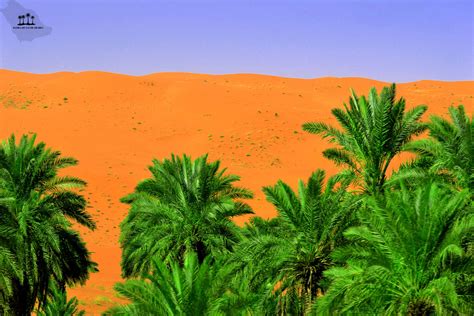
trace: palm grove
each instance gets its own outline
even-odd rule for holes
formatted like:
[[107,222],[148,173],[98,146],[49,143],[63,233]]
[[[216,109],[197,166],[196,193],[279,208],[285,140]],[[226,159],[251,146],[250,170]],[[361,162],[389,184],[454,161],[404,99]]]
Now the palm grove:
[[[323,155],[340,167],[340,172],[330,178],[320,168],[296,185],[296,190],[283,181],[263,188],[265,196],[279,214],[269,220],[254,216],[243,228],[233,224],[232,217],[254,213],[246,202],[254,195],[248,190],[238,186],[239,176],[227,174],[218,161],[212,163],[205,155],[194,160],[187,156],[153,161],[149,169],[151,176],[138,184],[133,192],[122,199],[131,209],[121,225],[122,271],[125,281],[116,285],[115,290],[130,302],[108,309],[106,315],[303,315],[354,314],[463,315],[474,314],[473,259],[474,124],[462,106],[450,107],[447,118],[431,116],[427,122],[421,122],[426,106],[416,106],[407,111],[404,98],[396,99],[394,84],[378,93],[373,88],[367,97],[352,93],[348,104],[331,111],[340,126],[331,126],[319,121],[303,124],[303,130],[326,138],[335,146],[324,151]],[[80,193],[85,184],[82,179],[58,175],[61,170],[78,162],[36,142],[34,137],[23,136],[18,142],[13,135],[0,146],[0,314],[13,315],[80,315],[77,298],[67,299],[66,287],[85,282],[97,268],[80,236],[72,227],[73,222],[94,230],[94,221],[86,211],[86,201]],[[394,170],[393,160],[402,152],[411,152],[413,158]]]

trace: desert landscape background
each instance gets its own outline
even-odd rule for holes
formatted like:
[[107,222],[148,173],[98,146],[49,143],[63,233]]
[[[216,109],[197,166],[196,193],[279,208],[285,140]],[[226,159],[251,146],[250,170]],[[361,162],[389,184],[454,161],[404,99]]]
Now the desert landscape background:
[[[88,209],[98,224],[94,232],[80,230],[99,267],[100,272],[93,274],[85,286],[72,289],[67,293],[77,296],[87,314],[96,315],[121,299],[114,294],[113,285],[120,280],[119,224],[127,213],[127,206],[118,202],[121,197],[131,192],[139,181],[149,175],[147,168],[153,158],[161,159],[174,154],[186,153],[195,157],[208,152],[211,160],[219,159],[228,172],[242,176],[240,185],[249,188],[256,194],[250,203],[257,216],[272,217],[277,213],[264,199],[261,186],[274,184],[279,178],[295,186],[298,179],[305,179],[318,167],[333,175],[337,168],[320,154],[328,145],[326,141],[302,131],[301,126],[304,122],[317,120],[332,124],[334,119],[330,111],[347,101],[352,87],[358,95],[366,94],[373,85],[379,89],[389,83],[360,78],[337,78],[297,79],[251,74],[221,75],[207,75],[183,73],[160,73],[143,76],[131,76],[101,72],[57,73],[40,75],[0,70],[0,135],[3,140],[11,134],[38,133],[37,141],[44,141],[47,145],[79,160],[79,166],[66,172],[87,180],[88,186],[84,193],[89,203]],[[422,103],[429,106],[425,121],[430,114],[446,115],[449,106],[463,104],[470,116],[474,108],[474,81],[443,82],[427,80],[397,84],[398,96],[406,98],[408,108]],[[237,223],[243,224],[248,218],[236,218]]]

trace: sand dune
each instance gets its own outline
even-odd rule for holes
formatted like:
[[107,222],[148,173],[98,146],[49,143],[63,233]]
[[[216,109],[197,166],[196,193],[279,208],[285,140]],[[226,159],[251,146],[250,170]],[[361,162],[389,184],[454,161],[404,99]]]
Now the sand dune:
[[[85,194],[90,204],[89,209],[99,226],[95,232],[82,232],[94,259],[99,265],[100,272],[93,275],[86,285],[69,291],[81,300],[83,309],[92,314],[98,314],[117,300],[112,289],[113,284],[120,280],[119,225],[128,209],[119,203],[119,198],[132,191],[139,180],[148,176],[147,167],[153,158],[169,157],[171,153],[188,153],[194,157],[208,152],[211,159],[220,159],[229,172],[242,176],[241,184],[253,190],[257,196],[251,203],[257,214],[266,217],[273,216],[275,211],[264,199],[260,188],[282,179],[295,186],[298,178],[306,179],[315,168],[323,168],[332,175],[336,168],[322,157],[321,151],[327,147],[326,142],[315,136],[302,132],[301,124],[307,121],[318,120],[334,123],[330,110],[348,100],[349,88],[355,89],[358,94],[366,94],[371,86],[380,88],[388,83],[360,78],[338,78],[296,79],[250,74],[220,75],[207,75],[183,73],[160,73],[137,77],[102,72],[62,73],[39,75],[0,70],[0,137],[4,138],[13,133],[37,133],[39,139],[50,146],[78,159],[81,163],[67,172],[84,178],[89,184]],[[470,114],[474,108],[474,82],[417,81],[398,85],[398,95],[406,98],[408,106],[428,104],[430,113],[445,114],[449,105],[464,104]]]

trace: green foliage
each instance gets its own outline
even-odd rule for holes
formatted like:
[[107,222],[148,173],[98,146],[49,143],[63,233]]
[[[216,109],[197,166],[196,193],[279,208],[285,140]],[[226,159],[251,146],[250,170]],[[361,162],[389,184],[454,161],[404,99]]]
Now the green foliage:
[[[8,304],[8,299],[13,293],[12,284],[12,280],[16,278],[21,278],[22,275],[19,270],[13,253],[7,248],[1,245],[0,246],[0,293],[0,312],[9,309]],[[0,225],[0,237],[7,232]]]
[[324,189],[325,172],[319,169],[311,175],[306,184],[300,181],[298,187],[298,193],[294,192],[288,185],[281,181],[272,187],[267,187],[263,189],[268,201],[274,205],[278,212],[278,217],[269,221],[254,218],[251,225],[247,225],[244,234],[245,238],[236,250],[233,260],[244,262],[252,279],[262,288],[267,284],[273,284],[277,291],[269,291],[269,295],[278,297],[275,312],[279,314],[294,310],[290,314],[305,314],[316,297],[324,292],[325,287],[323,273],[327,269],[333,265],[331,254],[337,245],[342,243],[342,232],[350,224],[354,208],[350,205],[356,201],[348,195],[346,191],[349,181],[340,182],[338,177],[329,178]]
[[335,256],[347,264],[332,268],[325,273],[333,281],[327,293],[317,302],[318,314],[379,314],[402,315],[422,315],[473,314],[472,306],[467,305],[468,298],[460,294],[457,288],[458,281],[473,272],[472,256],[467,253],[463,242],[469,232],[473,232],[474,224],[473,210],[466,191],[455,193],[431,183],[426,183],[415,192],[402,187],[401,191],[386,192],[385,197],[369,198],[368,208],[359,210],[361,225],[347,230],[344,235],[353,242],[349,246],[339,248]]
[[48,295],[50,280],[63,285],[71,285],[84,282],[89,277],[89,271],[95,269],[95,264],[91,261],[84,243],[76,231],[72,228],[70,219],[92,229],[96,226],[85,209],[85,199],[73,190],[84,186],[85,182],[77,178],[66,176],[58,176],[59,170],[78,163],[75,159],[61,156],[59,152],[47,149],[44,143],[35,144],[35,136],[29,137],[23,136],[17,144],[14,137],[12,136],[0,146],[0,269],[2,273],[0,281],[4,286],[0,287],[0,312],[21,315],[30,314],[37,302],[42,306]]
[[253,213],[249,206],[241,201],[252,197],[252,192],[234,185],[240,178],[234,175],[225,175],[225,169],[219,170],[220,162],[208,162],[206,155],[193,160],[186,155],[181,158],[173,155],[171,159],[155,160],[149,169],[152,174],[151,178],[144,180],[136,187],[135,192],[123,199],[124,202],[132,204],[129,213],[121,225],[122,263],[123,275],[127,277],[149,272],[151,259],[156,256],[164,260],[172,259],[182,263],[185,253],[191,251],[197,253],[200,262],[208,255],[216,257],[229,252],[238,241],[238,228],[230,219],[235,216]]
[[405,111],[405,100],[402,98],[396,101],[395,96],[395,84],[384,88],[379,96],[375,88],[371,89],[368,98],[364,96],[358,97],[352,90],[352,95],[349,101],[349,107],[344,103],[344,110],[336,108],[331,111],[341,126],[341,130],[321,122],[303,124],[303,129],[313,134],[319,134],[328,139],[332,143],[336,143],[338,147],[326,149],[322,154],[338,165],[344,166],[350,174],[354,175],[355,183],[364,191],[372,194],[382,192],[387,176],[387,171],[393,159],[414,136],[419,134],[425,130],[426,126],[418,121],[428,107],[419,105],[408,111]]
[[225,289],[230,278],[229,270],[221,269],[218,263],[211,265],[212,257],[206,257],[200,265],[197,254],[189,252],[185,257],[182,267],[177,261],[170,262],[170,266],[156,258],[152,260],[153,273],[144,275],[144,279],[132,279],[116,285],[115,288],[118,293],[131,301],[128,305],[117,306],[108,310],[104,315],[168,315],[172,316],[179,315],[225,315],[218,310],[223,302],[222,296],[226,295]]
[[453,183],[457,188],[469,188],[470,192],[474,192],[474,123],[472,115],[470,119],[466,114],[464,107],[462,105],[449,108],[449,115],[451,122],[441,117],[433,115],[428,125],[429,129],[429,138],[420,139],[406,145],[405,149],[419,155],[415,161],[404,166],[394,179],[398,181],[398,179],[423,179],[427,177],[435,177],[449,183]]
[[51,286],[50,294],[45,304],[42,309],[43,310],[37,311],[37,316],[80,316],[85,315],[85,312],[78,310],[79,300],[75,297],[68,300],[66,292],[61,290],[56,286]]

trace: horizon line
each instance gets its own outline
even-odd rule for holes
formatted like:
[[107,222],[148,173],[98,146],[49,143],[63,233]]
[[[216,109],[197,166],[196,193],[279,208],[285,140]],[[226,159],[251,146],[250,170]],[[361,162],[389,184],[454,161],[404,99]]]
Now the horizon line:
[[38,73],[1,68],[0,67],[0,72],[9,72],[21,74],[42,76],[41,75],[75,74],[77,75],[91,73],[105,74],[137,78],[163,74],[163,75],[170,74],[175,74],[201,76],[256,76],[285,79],[309,81],[313,80],[330,79],[361,79],[373,81],[386,84],[396,83],[397,84],[405,84],[430,81],[433,82],[456,83],[469,82],[474,82],[474,80],[450,80],[428,79],[422,79],[411,81],[390,81],[380,80],[368,77],[354,76],[326,76],[306,78],[298,77],[292,77],[259,73],[249,73],[245,72],[239,73],[225,73],[221,74],[189,72],[183,71],[169,71],[155,72],[139,75],[130,74],[115,72],[100,70],[63,71],[57,71]]

